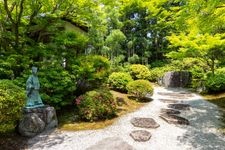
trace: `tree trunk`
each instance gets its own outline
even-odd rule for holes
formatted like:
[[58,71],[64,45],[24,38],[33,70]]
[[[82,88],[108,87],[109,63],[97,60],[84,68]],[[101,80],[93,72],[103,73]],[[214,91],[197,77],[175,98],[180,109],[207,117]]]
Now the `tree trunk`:
[[211,69],[212,73],[213,77],[215,73],[214,74],[215,70],[215,59],[212,59]]

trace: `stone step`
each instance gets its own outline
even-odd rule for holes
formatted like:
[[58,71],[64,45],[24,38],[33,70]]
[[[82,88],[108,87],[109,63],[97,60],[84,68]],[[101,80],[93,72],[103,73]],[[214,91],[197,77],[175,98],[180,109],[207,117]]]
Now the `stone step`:
[[182,113],[178,110],[174,109],[164,109],[164,108],[160,110],[161,114],[169,114],[167,115],[172,114],[178,114]]
[[164,120],[170,124],[176,124],[185,125],[189,125],[189,121],[186,119],[182,117],[172,114],[162,114],[158,117],[160,117]]
[[152,136],[150,132],[143,130],[134,130],[136,131],[132,131],[130,134],[131,137],[136,141],[141,142],[145,142],[149,140],[150,140],[151,136]]
[[132,121],[130,121],[135,127],[148,128],[158,128],[160,126],[157,122],[156,123],[154,119],[150,118],[144,118],[136,117],[130,120]]
[[188,104],[176,103],[178,104],[168,104],[168,108],[170,108],[180,110],[190,110],[190,105]]
[[168,99],[160,99],[158,100],[164,103],[173,103],[184,102],[182,101],[176,100]]

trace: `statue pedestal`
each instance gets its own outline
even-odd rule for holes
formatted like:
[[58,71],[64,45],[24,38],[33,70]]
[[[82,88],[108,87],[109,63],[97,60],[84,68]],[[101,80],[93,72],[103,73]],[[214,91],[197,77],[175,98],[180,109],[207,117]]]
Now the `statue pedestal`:
[[58,126],[58,122],[55,109],[53,108],[55,107],[46,106],[42,106],[44,107],[30,108],[24,108],[23,115],[23,117],[19,123],[18,127],[18,131],[22,136],[31,137],[32,137],[46,130],[54,128]]

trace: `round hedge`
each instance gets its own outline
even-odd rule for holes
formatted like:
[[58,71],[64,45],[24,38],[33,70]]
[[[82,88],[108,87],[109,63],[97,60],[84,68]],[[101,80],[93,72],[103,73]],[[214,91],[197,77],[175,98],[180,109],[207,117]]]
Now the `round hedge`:
[[144,65],[138,64],[133,64],[135,65],[131,65],[129,69],[130,71],[130,73],[133,79],[141,79],[148,80],[149,76],[150,76],[150,72],[148,68]]
[[134,80],[136,81],[129,82],[127,86],[128,94],[129,94],[139,99],[140,100],[146,96],[146,94],[151,94],[152,96],[153,92],[153,88],[150,82],[146,80]]
[[82,120],[89,121],[94,121],[108,119],[114,117],[116,114],[116,103],[114,102],[113,95],[109,92],[111,91],[106,90],[98,89],[100,90],[95,90],[87,92],[83,95],[82,95],[77,98],[76,97],[75,103],[78,109],[78,112],[79,116]]
[[120,92],[124,92],[128,91],[126,89],[127,84],[132,81],[133,81],[133,80],[129,73],[121,72],[113,72],[109,77],[108,82],[111,88],[115,90],[122,91]]
[[16,123],[21,117],[22,113],[22,109],[25,103],[25,91],[19,87],[13,84],[13,82],[9,80],[0,80],[0,123],[1,121],[0,128],[0,132],[3,133],[11,131],[16,127]]

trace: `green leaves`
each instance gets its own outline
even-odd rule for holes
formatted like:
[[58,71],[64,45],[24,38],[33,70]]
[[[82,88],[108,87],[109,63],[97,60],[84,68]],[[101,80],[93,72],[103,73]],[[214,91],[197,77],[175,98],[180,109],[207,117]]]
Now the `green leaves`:
[[1,121],[0,128],[0,132],[6,132],[14,130],[16,126],[16,122],[21,118],[22,112],[22,108],[24,107],[25,103],[25,92],[19,87],[15,85],[14,84],[12,81],[8,80],[0,80],[0,123]]
[[153,93],[153,88],[149,81],[147,80],[134,80],[136,81],[132,81],[128,83],[127,88],[129,94],[136,97],[137,99],[141,101],[142,99],[143,98],[147,95],[145,94],[149,94],[152,95]]

